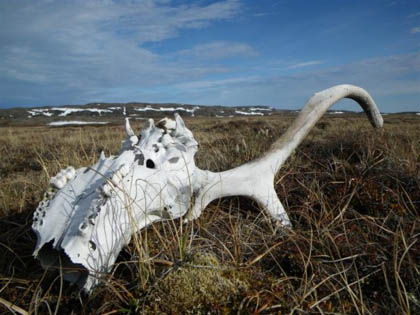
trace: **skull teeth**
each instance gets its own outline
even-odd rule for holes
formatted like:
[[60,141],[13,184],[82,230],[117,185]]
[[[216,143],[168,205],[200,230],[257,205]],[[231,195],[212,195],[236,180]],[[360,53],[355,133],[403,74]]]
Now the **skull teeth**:
[[124,163],[124,166],[123,164],[119,170],[119,172],[123,178],[124,177],[127,175],[128,175],[129,171],[129,169]]
[[111,195],[112,190],[111,185],[107,183],[106,185],[105,183],[102,189],[103,194],[108,197],[112,196]]
[[75,169],[71,166],[69,166],[65,171],[65,175],[68,180],[70,180],[74,178],[75,174]]
[[58,175],[52,178],[51,177],[50,183],[52,186],[58,189],[62,189],[65,186],[66,182],[65,178],[63,178],[59,173]]
[[114,173],[111,179],[111,183],[115,186],[117,185],[121,178],[122,177],[119,172],[115,172],[117,173]]

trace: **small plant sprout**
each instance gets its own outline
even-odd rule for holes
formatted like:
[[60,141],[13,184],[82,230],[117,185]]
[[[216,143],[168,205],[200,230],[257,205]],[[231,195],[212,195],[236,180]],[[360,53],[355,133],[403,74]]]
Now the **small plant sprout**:
[[382,128],[383,120],[374,101],[366,91],[358,87],[349,85],[339,85],[320,92],[311,97],[297,118],[280,139],[260,158],[235,168],[221,172],[213,172],[199,169],[193,159],[198,149],[198,143],[179,115],[175,113],[175,120],[165,118],[156,124],[150,119],[147,126],[141,133],[140,140],[135,134],[126,118],[126,138],[123,142],[119,155],[107,157],[102,153],[97,163],[92,166],[75,169],[70,166],[51,179],[51,191],[35,210],[32,228],[37,233],[37,243],[33,255],[38,258],[44,267],[63,267],[64,278],[83,287],[88,292],[99,283],[101,274],[109,272],[121,250],[130,240],[132,235],[153,222],[182,218],[186,221],[197,219],[211,201],[228,196],[246,196],[258,202],[281,226],[291,227],[291,222],[275,191],[274,178],[284,163],[330,106],[344,98],[353,99],[362,107],[374,127]]

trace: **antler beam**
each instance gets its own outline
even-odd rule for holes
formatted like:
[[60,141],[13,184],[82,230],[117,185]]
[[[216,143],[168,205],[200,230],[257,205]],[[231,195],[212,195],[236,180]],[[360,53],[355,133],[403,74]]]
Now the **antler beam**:
[[250,197],[267,209],[271,216],[286,226],[290,226],[290,221],[287,214],[278,198],[274,188],[274,177],[286,160],[330,107],[343,98],[349,98],[354,100],[363,108],[374,128],[382,128],[383,120],[377,106],[372,98],[364,89],[351,85],[338,85],[315,94],[306,104],[294,122],[287,130],[284,135],[273,144],[268,152],[259,159],[224,172],[216,173],[205,171],[201,173],[199,182],[202,186],[196,199],[193,209],[188,215],[189,220],[197,218],[205,207],[213,200],[223,197],[240,195]]

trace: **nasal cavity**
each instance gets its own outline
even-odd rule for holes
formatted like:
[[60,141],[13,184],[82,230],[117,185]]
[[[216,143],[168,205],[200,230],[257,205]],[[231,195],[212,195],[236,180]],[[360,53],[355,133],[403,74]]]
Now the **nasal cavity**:
[[134,161],[137,161],[138,165],[143,165],[144,161],[144,157],[143,154],[136,154],[135,157]]
[[151,159],[147,159],[146,163],[146,167],[149,168],[153,169],[154,167],[155,169],[155,164]]

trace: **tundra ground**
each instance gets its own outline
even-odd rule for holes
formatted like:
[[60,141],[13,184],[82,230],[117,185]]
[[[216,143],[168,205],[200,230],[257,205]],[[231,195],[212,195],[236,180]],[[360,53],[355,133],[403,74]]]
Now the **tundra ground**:
[[[155,224],[137,234],[121,253],[112,273],[104,277],[103,282],[89,297],[63,281],[58,270],[45,271],[31,255],[37,239],[31,229],[32,214],[48,186],[49,178],[68,165],[79,167],[94,164],[102,150],[107,154],[117,154],[124,135],[124,126],[74,127],[57,128],[39,127],[3,127],[0,133],[0,312],[75,314],[112,314],[116,313],[175,314],[248,314],[297,313],[420,314],[420,115],[386,115],[383,132],[373,130],[364,115],[327,115],[315,127],[277,175],[275,186],[280,199],[290,215],[294,228],[290,231],[281,230],[252,200],[238,197],[214,201],[203,213],[199,219],[189,224],[184,224],[179,220]],[[290,115],[277,115],[272,117],[228,118],[190,118],[185,121],[201,145],[195,160],[199,168],[219,171],[228,169],[259,157],[283,133],[294,117]],[[133,126],[139,133],[142,122],[136,121]]]

